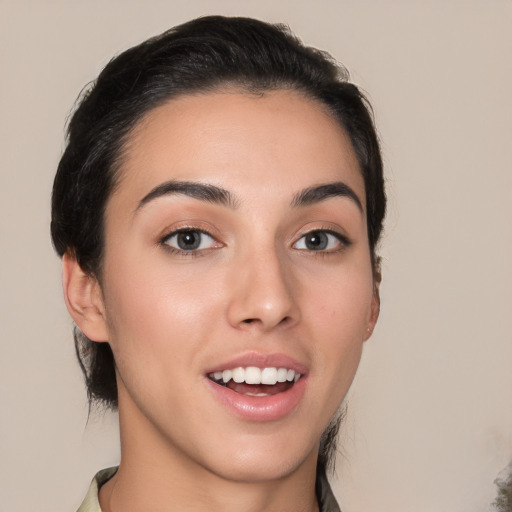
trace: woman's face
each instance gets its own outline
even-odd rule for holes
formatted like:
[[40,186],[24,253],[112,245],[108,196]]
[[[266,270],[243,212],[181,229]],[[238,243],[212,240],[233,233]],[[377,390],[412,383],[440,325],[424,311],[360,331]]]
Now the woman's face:
[[127,146],[120,181],[106,208],[104,272],[101,287],[105,325],[117,364],[122,438],[138,440],[130,449],[180,461],[182,467],[195,468],[236,480],[257,480],[280,477],[305,464],[314,464],[321,434],[347,393],[360,359],[363,342],[369,335],[378,315],[378,300],[374,292],[366,225],[364,184],[353,149],[345,132],[318,103],[293,92],[279,91],[257,96],[233,92],[191,95],[175,99],[149,113],[136,129]]

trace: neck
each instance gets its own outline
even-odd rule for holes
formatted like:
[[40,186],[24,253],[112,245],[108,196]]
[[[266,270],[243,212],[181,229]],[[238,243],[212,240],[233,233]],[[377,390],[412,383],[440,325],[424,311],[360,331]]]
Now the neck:
[[116,475],[101,488],[100,499],[102,512],[147,512],[148,507],[154,512],[175,512],[180,511],[209,512],[213,510],[221,510],[227,512],[266,512],[270,511],[289,512],[319,512],[314,489],[314,480],[310,482],[292,475],[279,481],[251,483],[233,482],[219,480],[214,484],[215,478],[205,479],[198,477],[193,481],[183,475],[169,474],[156,471],[154,467],[139,467],[135,473],[127,464],[122,463]]

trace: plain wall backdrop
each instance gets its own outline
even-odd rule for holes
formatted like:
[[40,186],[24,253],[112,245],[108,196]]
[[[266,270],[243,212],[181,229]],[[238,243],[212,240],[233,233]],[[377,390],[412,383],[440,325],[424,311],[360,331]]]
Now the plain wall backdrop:
[[390,203],[382,249],[383,261],[382,312],[375,334],[365,347],[364,358],[348,399],[348,416],[343,429],[337,476],[332,480],[344,512],[486,512],[495,496],[494,477],[512,458],[512,142],[512,2],[508,0],[425,1],[360,0],[278,1],[190,0],[0,1],[0,512],[76,511],[96,470],[119,462],[116,415],[94,413],[87,424],[86,395],[74,353],[70,322],[60,292],[60,262],[52,250],[49,234],[50,195],[53,176],[64,145],[64,124],[77,95],[115,53],[188,19],[205,14],[248,15],[275,22],[286,22],[307,43],[327,50],[350,69],[354,81],[367,91],[373,104],[383,147]]

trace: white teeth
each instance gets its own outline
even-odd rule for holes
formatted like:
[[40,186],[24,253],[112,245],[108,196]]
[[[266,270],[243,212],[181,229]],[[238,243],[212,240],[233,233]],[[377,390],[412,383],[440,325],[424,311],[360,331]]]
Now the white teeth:
[[[297,382],[302,375],[291,369],[283,368],[267,367],[261,369],[257,367],[237,367],[237,368],[214,372],[208,375],[217,381],[221,381],[226,385],[232,378],[235,383],[243,383],[255,385],[261,384],[268,385],[275,385],[276,383],[291,382]],[[260,393],[253,396],[262,396]]]
[[277,380],[277,372],[278,372],[276,368],[264,368],[261,373],[261,383],[267,385],[272,385],[276,384]]
[[262,372],[259,368],[255,367],[248,367],[245,371],[245,382],[248,384],[261,384],[262,378]]
[[286,368],[279,368],[277,371],[277,382],[286,382],[286,379],[288,371]]
[[244,368],[240,367],[239,367],[232,370],[232,377],[235,383],[240,383],[244,382],[245,378],[245,372]]

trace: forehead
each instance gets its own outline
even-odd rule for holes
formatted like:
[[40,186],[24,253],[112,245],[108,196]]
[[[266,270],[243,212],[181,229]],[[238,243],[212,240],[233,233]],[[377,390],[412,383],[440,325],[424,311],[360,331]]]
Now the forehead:
[[226,188],[254,194],[255,189],[264,192],[265,197],[274,190],[291,195],[297,190],[314,184],[342,180],[356,190],[364,206],[364,183],[352,145],[346,132],[321,103],[295,91],[272,91],[259,95],[232,91],[187,95],[173,99],[149,112],[135,127],[126,146],[117,193],[124,194],[131,191],[139,199],[155,186],[169,180],[194,180],[221,185]]

